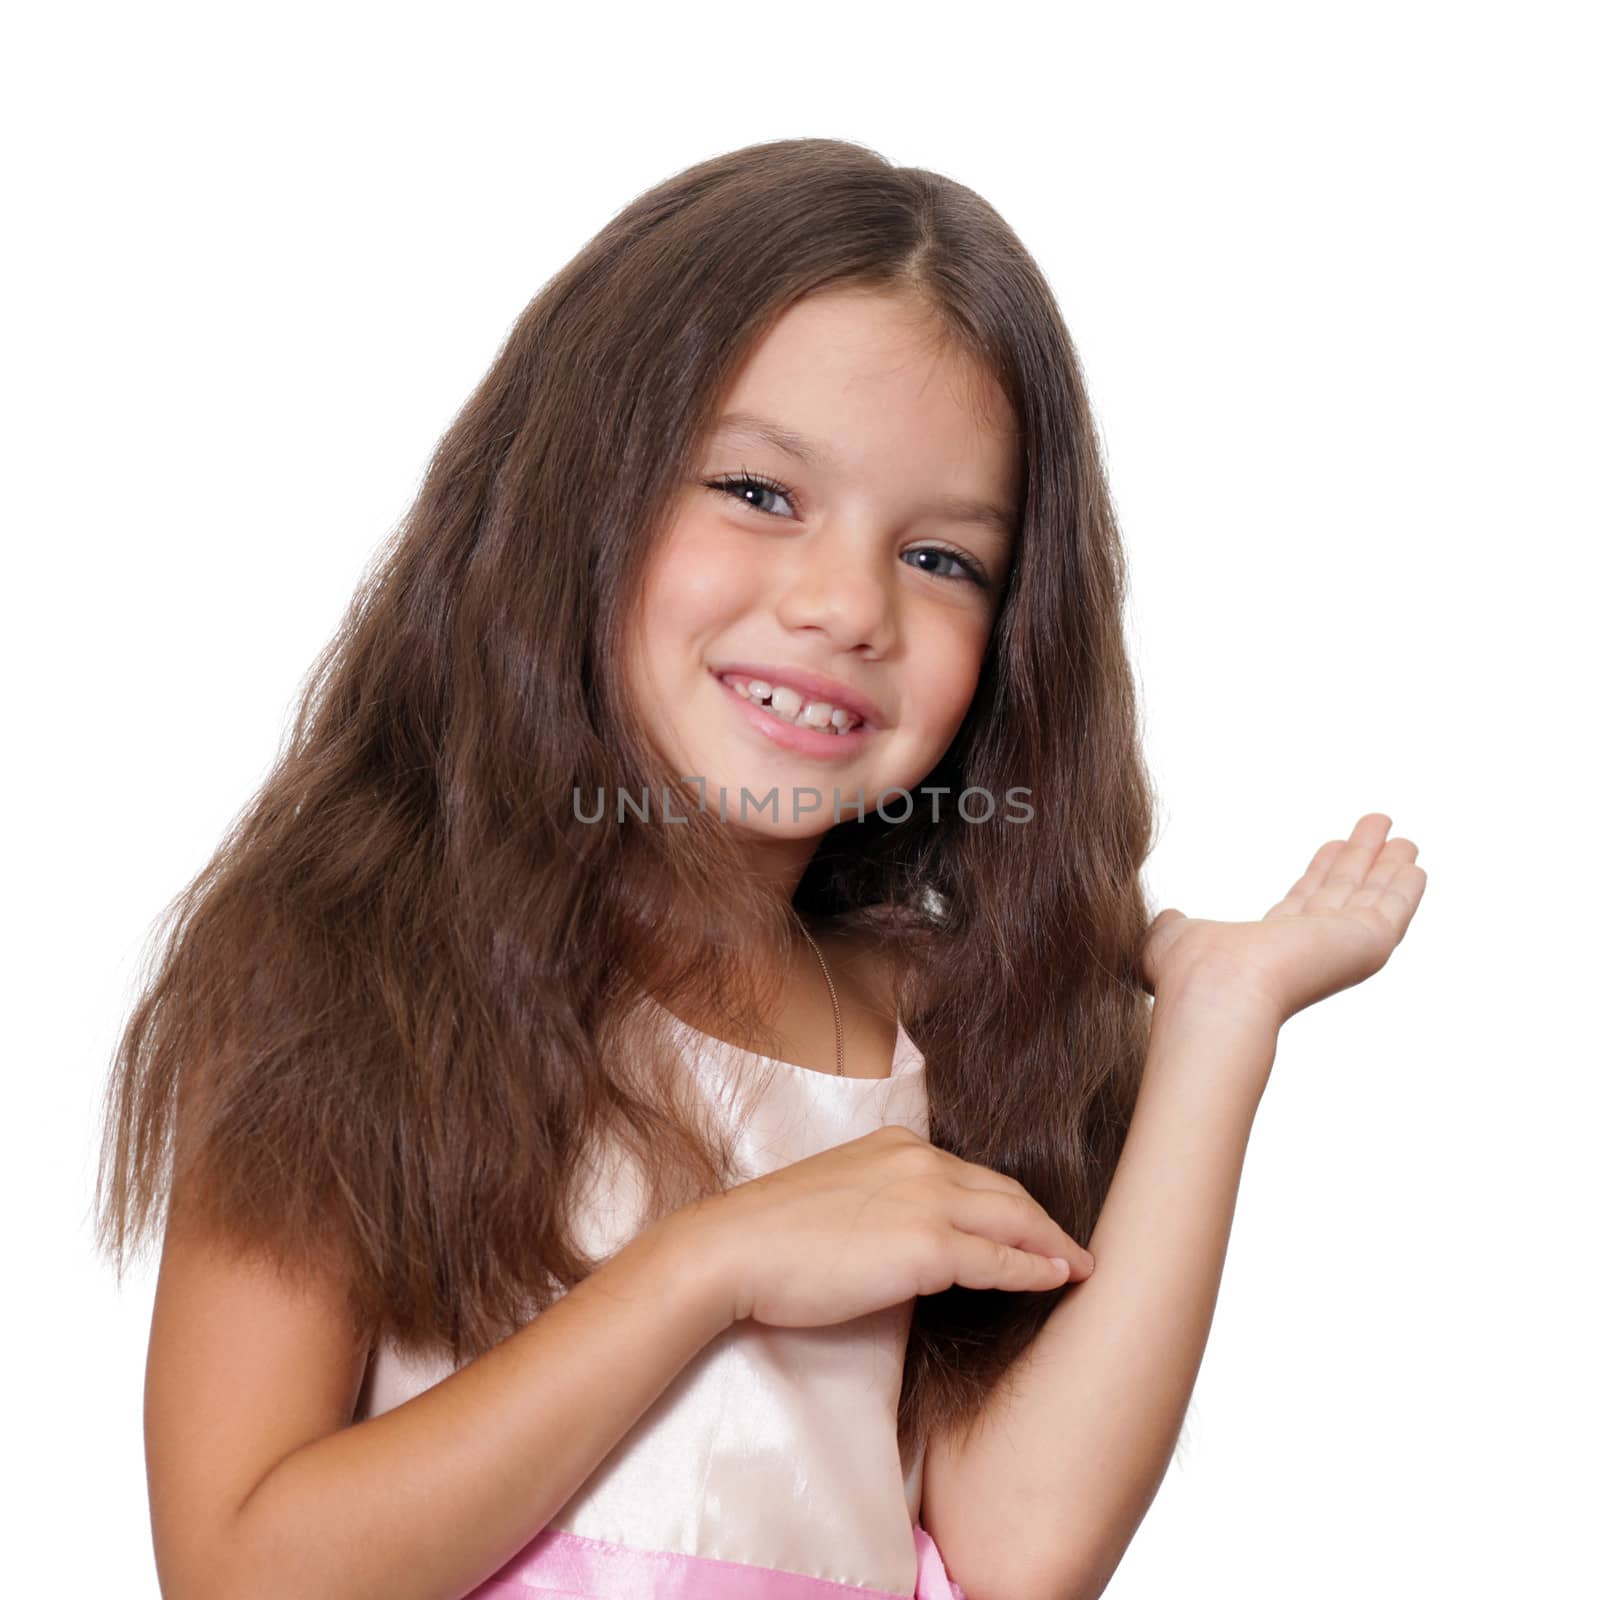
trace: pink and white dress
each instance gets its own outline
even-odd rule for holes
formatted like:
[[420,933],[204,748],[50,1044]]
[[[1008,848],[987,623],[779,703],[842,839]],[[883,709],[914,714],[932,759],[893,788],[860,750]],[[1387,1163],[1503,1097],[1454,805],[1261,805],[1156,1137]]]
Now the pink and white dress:
[[[843,1323],[810,1329],[776,1328],[748,1320],[734,1324],[697,1353],[539,1534],[464,1600],[921,1600],[966,1600],[920,1521],[923,1449],[906,1464],[896,1442],[896,1417],[912,1301]],[[928,1133],[923,1057],[900,1025],[888,1078],[864,1079],[823,1073],[733,1047],[662,1011],[668,1029],[725,1127],[738,1127],[734,1154],[748,1179],[893,1123]],[[611,1255],[638,1232],[641,1196],[625,1165],[614,1161],[604,1179],[592,1177],[577,1224],[583,1243],[595,1256]],[[370,1361],[353,1420],[382,1414],[449,1375],[449,1364],[415,1366],[382,1342]]]

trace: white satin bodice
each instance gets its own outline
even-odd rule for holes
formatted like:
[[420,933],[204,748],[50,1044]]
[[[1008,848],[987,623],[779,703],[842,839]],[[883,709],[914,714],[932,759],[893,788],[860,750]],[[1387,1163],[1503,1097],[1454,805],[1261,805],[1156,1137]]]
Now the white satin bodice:
[[[627,1546],[787,1570],[909,1597],[916,1591],[918,1564],[912,1529],[920,1508],[923,1451],[903,1464],[895,1435],[911,1301],[845,1323],[810,1329],[774,1328],[747,1319],[734,1325],[699,1351],[549,1523],[550,1528]],[[724,1127],[731,1129],[742,1182],[895,1122],[928,1134],[923,1057],[900,1025],[888,1078],[866,1079],[823,1073],[736,1048],[662,1012],[663,1020]],[[588,1184],[574,1222],[585,1249],[602,1258],[636,1235],[643,1207],[628,1165],[616,1162]],[[381,1343],[370,1362],[354,1420],[379,1415],[449,1375],[448,1364],[417,1366]]]

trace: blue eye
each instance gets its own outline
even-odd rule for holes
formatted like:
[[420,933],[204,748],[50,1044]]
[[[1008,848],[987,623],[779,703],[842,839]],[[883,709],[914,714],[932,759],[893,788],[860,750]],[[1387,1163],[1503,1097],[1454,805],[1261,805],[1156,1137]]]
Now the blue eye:
[[[741,470],[738,474],[707,480],[706,487],[728,495],[750,509],[764,515],[780,515],[746,497],[753,490],[761,494],[774,496],[792,504],[793,491],[780,482],[762,474]],[[909,558],[929,555],[942,558],[955,564],[963,576],[922,567],[917,569],[936,577],[952,578],[986,589],[991,586],[986,573],[976,560],[951,547],[935,545],[918,547],[905,553]]]
[[733,476],[709,481],[708,486],[725,493],[747,505],[753,510],[762,511],[769,515],[774,514],[762,506],[754,504],[745,497],[748,490],[753,489],[788,500],[793,492],[777,481],[759,474],[742,472]]
[[967,580],[985,588],[989,587],[989,582],[985,574],[972,559],[955,550],[939,546],[923,546],[905,553],[908,557],[927,556],[939,557],[953,562],[967,574]]

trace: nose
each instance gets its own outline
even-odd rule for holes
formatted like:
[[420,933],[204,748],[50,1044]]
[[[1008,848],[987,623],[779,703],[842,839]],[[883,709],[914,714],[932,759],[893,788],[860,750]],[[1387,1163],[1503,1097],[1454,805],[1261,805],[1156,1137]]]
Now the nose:
[[894,556],[864,524],[836,520],[826,528],[815,528],[805,537],[791,542],[779,567],[777,613],[780,623],[791,629],[817,628],[828,635],[838,649],[849,649],[864,643],[882,651],[890,644],[895,621]]

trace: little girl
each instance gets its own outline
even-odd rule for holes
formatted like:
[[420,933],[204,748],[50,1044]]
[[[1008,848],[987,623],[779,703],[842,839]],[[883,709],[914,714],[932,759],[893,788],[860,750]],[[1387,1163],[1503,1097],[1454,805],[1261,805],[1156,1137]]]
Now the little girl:
[[1027,1600],[1101,1593],[1166,1471],[1208,1333],[1246,1140],[1285,1019],[1384,965],[1423,893],[1415,849],[1375,813],[1325,847],[1260,923],[1150,916],[1140,882],[1153,813],[1122,629],[1123,557],[1076,356],[1043,276],[1004,222],[970,189],[839,141],[762,143],[689,168],[627,206],[530,304],[436,453],[415,505],[312,674],[283,757],[205,870],[176,902],[113,1068],[97,1228],[116,1261],[163,1226],[144,1410],[154,1549],[165,1596],[495,1597]]

